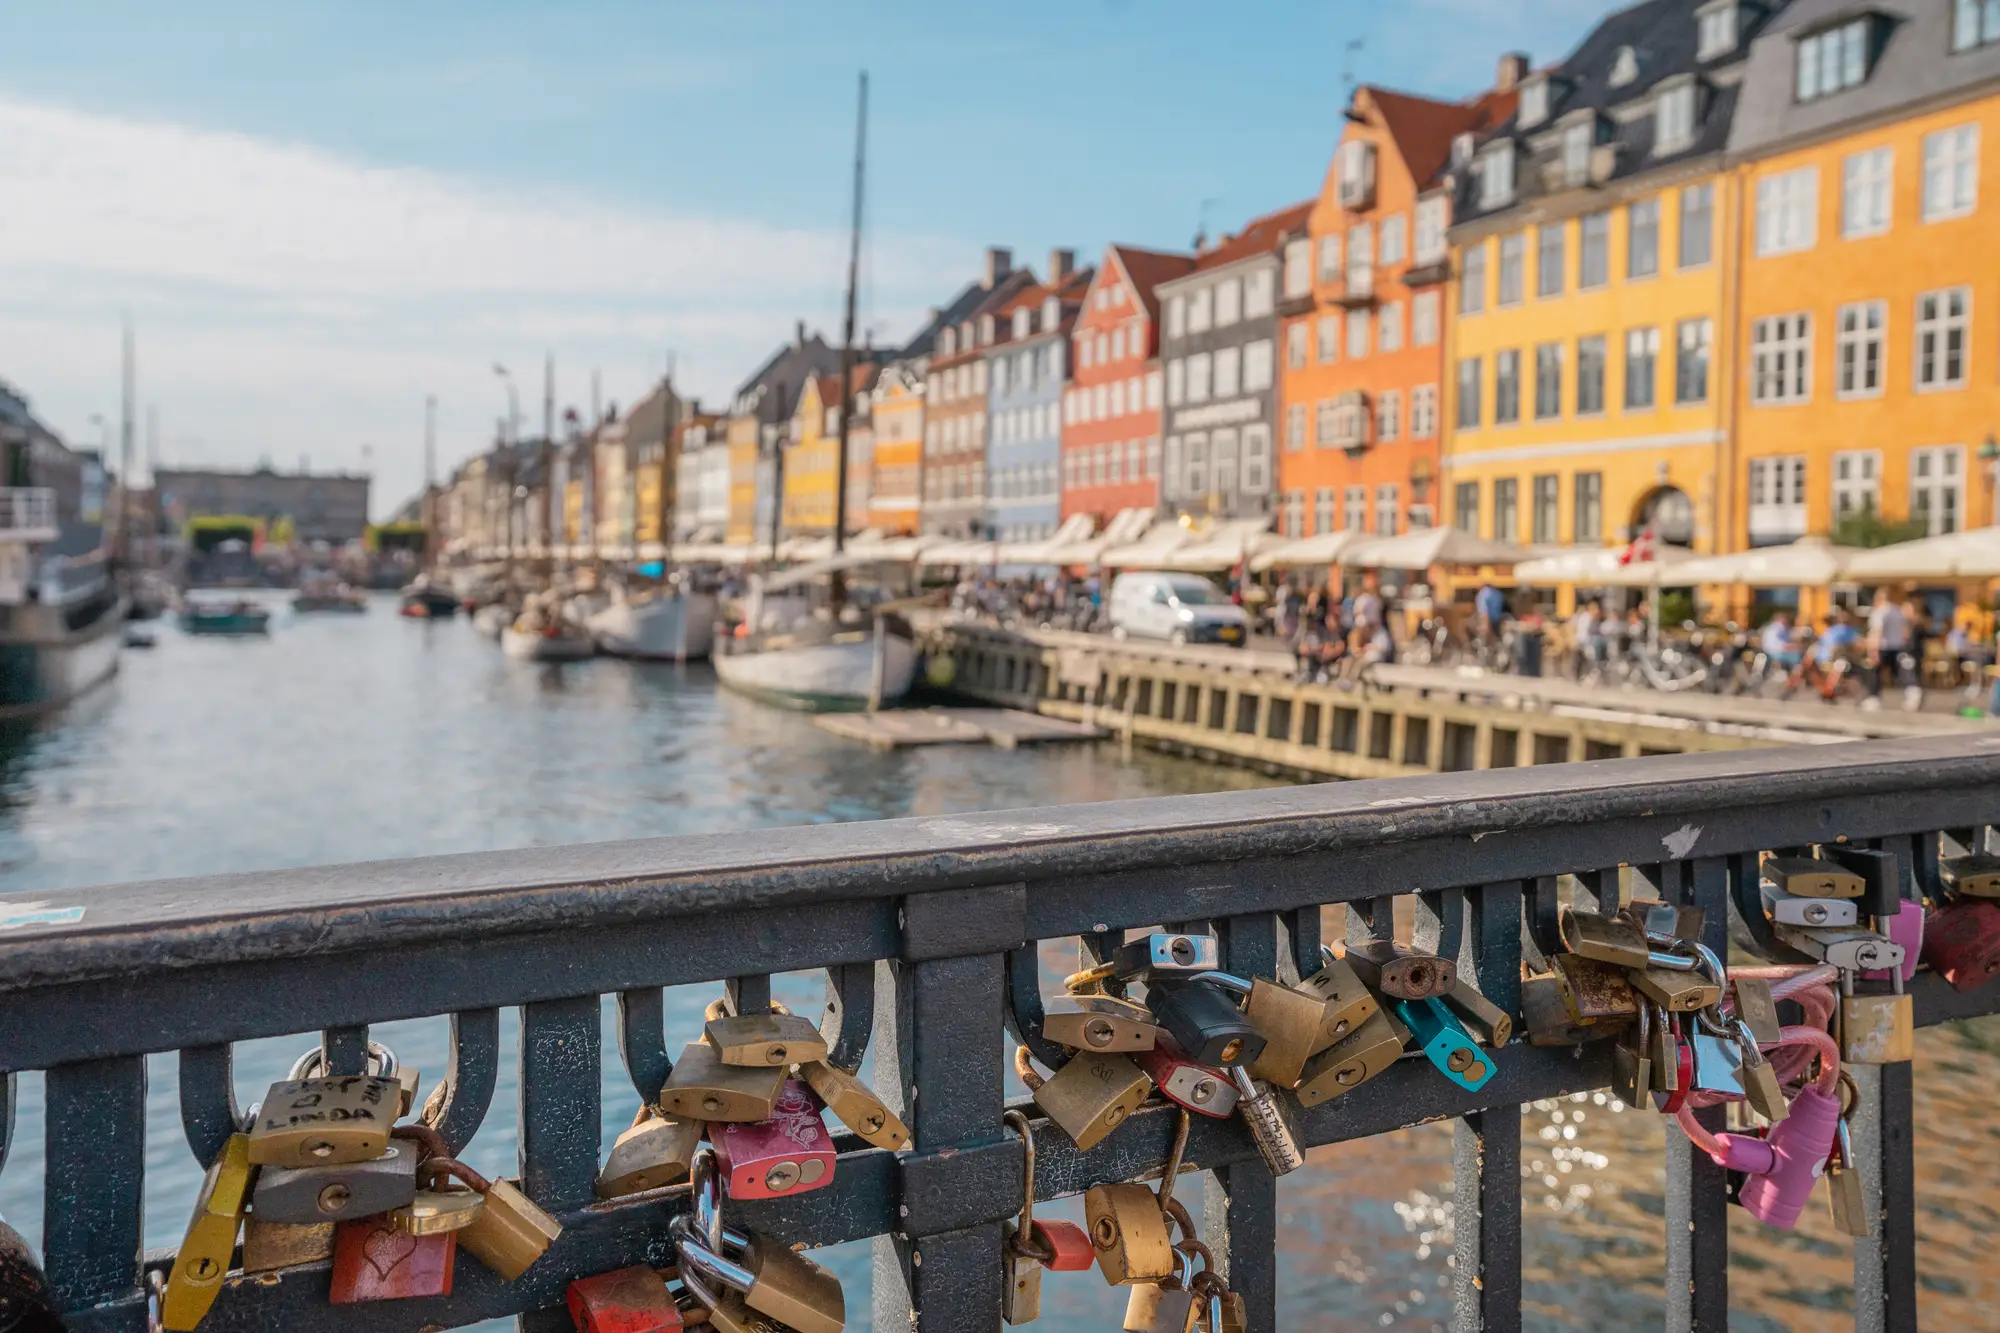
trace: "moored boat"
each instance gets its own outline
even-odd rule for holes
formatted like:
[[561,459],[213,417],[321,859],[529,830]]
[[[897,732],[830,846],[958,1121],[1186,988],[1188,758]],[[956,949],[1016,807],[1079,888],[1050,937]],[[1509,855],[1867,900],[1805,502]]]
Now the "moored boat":
[[595,655],[596,647],[590,635],[569,626],[553,626],[541,629],[521,629],[517,624],[503,627],[500,636],[500,643],[504,654],[512,659],[545,662],[569,662],[587,659]]
[[412,619],[450,618],[456,614],[461,606],[459,596],[449,589],[431,583],[422,575],[402,590],[398,614]]
[[780,706],[811,712],[855,711],[899,701],[912,688],[917,653],[911,639],[885,626],[880,636],[869,626],[840,630],[825,624],[825,638],[814,635],[812,626],[800,625],[795,632],[734,651],[734,639],[712,659],[718,679],[734,690]]
[[366,596],[343,582],[337,581],[318,581],[305,585],[291,600],[291,608],[298,613],[334,612],[339,613],[361,613],[367,610]]
[[197,635],[234,636],[261,635],[269,633],[270,611],[252,600],[234,598],[221,600],[205,598],[191,598],[184,602],[180,615],[180,623],[184,632]]
[[714,597],[706,593],[692,593],[675,589],[616,600],[589,615],[585,622],[600,650],[614,656],[667,660],[701,659],[710,656],[717,607]]

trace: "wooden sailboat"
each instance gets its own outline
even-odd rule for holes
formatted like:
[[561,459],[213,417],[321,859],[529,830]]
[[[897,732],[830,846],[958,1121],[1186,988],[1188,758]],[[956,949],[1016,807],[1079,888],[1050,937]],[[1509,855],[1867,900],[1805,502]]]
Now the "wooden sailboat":
[[[723,684],[774,703],[810,710],[858,710],[895,702],[908,692],[915,675],[916,654],[909,627],[899,617],[863,614],[847,598],[847,577],[872,561],[845,554],[848,449],[854,381],[857,290],[864,187],[867,92],[867,74],[860,74],[851,237],[838,394],[838,441],[832,557],[782,574],[753,580],[749,614],[737,638],[720,643],[713,664]],[[808,594],[803,600],[782,599],[798,610],[788,623],[772,623],[771,595],[795,590]],[[781,496],[773,496],[774,516],[781,508]]]

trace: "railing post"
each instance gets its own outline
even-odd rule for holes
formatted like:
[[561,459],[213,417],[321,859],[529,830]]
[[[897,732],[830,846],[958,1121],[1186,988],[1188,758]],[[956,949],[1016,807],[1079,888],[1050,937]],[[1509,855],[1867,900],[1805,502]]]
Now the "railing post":
[[[1520,1327],[1522,1241],[1520,1169],[1521,1109],[1515,1105],[1494,1108],[1464,1117],[1455,1126],[1454,1294],[1456,1326],[1461,1333],[1515,1333]],[[1471,929],[1467,943],[1477,976],[1477,989],[1496,1005],[1514,1014],[1519,1011],[1522,889],[1518,881],[1485,885],[1469,890]]]
[[[602,1043],[600,998],[594,994],[523,1005],[520,1030],[519,1166],[522,1189],[542,1208],[554,1212],[593,1202],[601,1133]],[[574,1325],[565,1307],[559,1305],[518,1315],[519,1333],[570,1333]]]
[[[1666,1132],[1666,1328],[1669,1333],[1728,1333],[1728,1184],[1725,1171],[1674,1127]],[[1647,869],[1663,898],[1704,909],[1704,943],[1725,958],[1728,944],[1728,859],[1709,857]],[[1724,1129],[1724,1107],[1717,1106],[1695,1112],[1699,1121],[1713,1133]]]
[[[79,1310],[133,1295],[138,1290],[143,1229],[147,1073],[144,1056],[121,1056],[49,1068],[45,1078],[44,1268],[65,1310]],[[126,1327],[136,1333],[145,1328],[144,1305],[133,1306]]]
[[[1277,1181],[1260,1158],[1211,1172],[1204,1196],[1203,1239],[1210,1245],[1232,1289],[1245,1296],[1248,1319],[1244,1333],[1276,1333],[1276,1265]],[[1217,922],[1223,969],[1241,976],[1276,976],[1279,956],[1277,913],[1263,912],[1230,917]]]
[[1850,1128],[1876,1235],[1853,1240],[1855,1333],[1913,1333],[1919,1327],[1916,1300],[1914,1167],[1912,1117],[1912,1066],[1907,1063],[1845,1066],[1854,1076],[1859,1098]]

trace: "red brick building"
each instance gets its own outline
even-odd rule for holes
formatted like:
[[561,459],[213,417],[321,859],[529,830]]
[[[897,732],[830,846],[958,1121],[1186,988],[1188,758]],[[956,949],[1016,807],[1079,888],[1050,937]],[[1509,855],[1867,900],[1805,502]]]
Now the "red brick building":
[[1110,245],[1092,283],[1072,335],[1073,384],[1065,394],[1062,418],[1062,515],[1094,514],[1101,522],[1125,508],[1158,508],[1160,493],[1162,416],[1162,382],[1158,359],[1160,309],[1155,287],[1193,271],[1193,256]]

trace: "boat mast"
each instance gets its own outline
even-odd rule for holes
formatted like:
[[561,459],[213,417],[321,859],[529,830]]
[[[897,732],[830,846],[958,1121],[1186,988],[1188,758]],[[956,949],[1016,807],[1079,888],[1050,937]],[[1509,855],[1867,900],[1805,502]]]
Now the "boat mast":
[[[126,562],[128,498],[133,484],[136,394],[135,338],[132,320],[128,314],[124,320],[121,389],[122,406],[120,431],[121,443],[116,509],[112,517],[114,527],[109,547],[119,565]],[[110,460],[104,459],[103,463],[108,467]]]
[[679,501],[678,486],[679,451],[677,442],[680,422],[679,401],[673,379],[675,364],[674,353],[669,350],[662,387],[662,423],[661,474],[656,503],[658,514],[657,526],[662,546],[660,584],[664,586],[672,573],[672,545],[675,539]]
[[[860,72],[853,185],[853,207],[839,384],[837,395],[839,415],[833,552],[837,555],[844,550],[844,531],[847,515],[848,446],[850,429],[859,257],[862,224],[868,77],[866,70]],[[836,573],[833,585],[836,603],[840,600],[841,583]]]
[[425,416],[423,499],[420,516],[425,523],[425,571],[434,571],[436,558],[435,543],[437,525],[435,483],[436,395],[426,395]]

